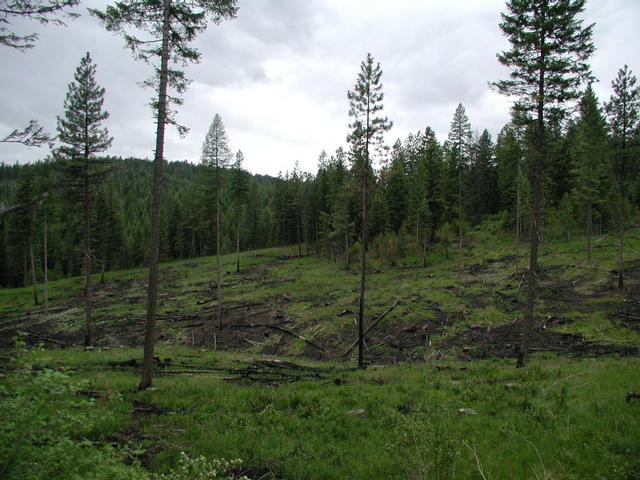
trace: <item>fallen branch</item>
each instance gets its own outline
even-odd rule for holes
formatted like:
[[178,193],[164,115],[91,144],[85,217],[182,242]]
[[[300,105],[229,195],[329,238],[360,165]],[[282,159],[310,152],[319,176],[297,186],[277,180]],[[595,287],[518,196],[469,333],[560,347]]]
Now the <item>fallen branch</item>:
[[[379,316],[376,319],[363,333],[363,341],[366,336],[381,320],[397,306],[399,302],[398,298],[396,298],[393,304]],[[346,357],[355,347],[358,343],[359,339],[356,339],[343,354],[343,357]]]
[[318,345],[312,341],[290,330],[280,326],[276,325],[265,325],[266,328],[270,328],[295,337],[320,350],[324,352],[325,350],[324,348]]

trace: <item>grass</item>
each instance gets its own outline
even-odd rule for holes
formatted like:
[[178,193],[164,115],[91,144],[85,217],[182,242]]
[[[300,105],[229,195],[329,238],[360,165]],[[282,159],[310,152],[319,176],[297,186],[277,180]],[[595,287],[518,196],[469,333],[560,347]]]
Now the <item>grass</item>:
[[[281,479],[387,478],[392,479],[480,478],[479,464],[487,479],[586,478],[634,478],[640,468],[640,402],[625,403],[625,394],[640,386],[640,358],[610,358],[575,360],[537,356],[527,370],[515,370],[511,361],[443,362],[438,369],[429,364],[408,364],[354,371],[341,364],[311,363],[333,369],[321,379],[273,385],[226,382],[223,374],[159,376],[156,381],[157,391],[136,392],[137,372],[110,368],[107,362],[141,357],[140,350],[126,349],[88,352],[70,349],[34,351],[27,354],[28,364],[63,370],[86,390],[108,392],[108,399],[77,408],[76,414],[81,418],[93,410],[97,419],[75,432],[73,436],[103,449],[115,438],[127,446],[122,456],[141,459],[151,472],[167,472],[176,465],[181,451],[210,458],[243,458],[246,471]],[[193,361],[202,366],[231,367],[243,365],[252,358],[241,354],[199,351],[177,347],[163,347],[158,350],[159,357]],[[147,413],[130,413],[134,404],[152,406]],[[478,415],[459,415],[459,408],[472,408]],[[357,409],[365,410],[361,416],[352,414]]]
[[[50,314],[46,319],[40,306],[33,306],[31,288],[0,290],[0,336],[6,347],[19,330],[25,330],[31,348],[5,350],[0,390],[0,478],[155,478],[162,473],[173,479],[183,451],[193,458],[243,458],[243,472],[253,479],[327,479],[360,478],[417,479],[483,478],[490,479],[639,479],[640,464],[640,400],[625,401],[627,392],[640,391],[640,358],[633,357],[564,358],[551,353],[535,354],[528,369],[515,370],[511,359],[468,359],[465,353],[479,352],[485,333],[519,319],[525,292],[514,272],[512,239],[486,228],[472,232],[466,241],[462,271],[458,271],[456,250],[429,252],[427,268],[413,255],[392,261],[371,257],[367,285],[367,322],[399,299],[397,307],[370,333],[367,370],[352,370],[353,360],[339,357],[355,337],[354,318],[358,303],[359,271],[315,256],[293,257],[289,247],[242,253],[242,273],[235,273],[235,255],[222,256],[224,307],[258,303],[268,311],[268,320],[289,320],[287,327],[327,348],[323,354],[296,338],[287,338],[278,352],[283,358],[322,372],[301,381],[265,385],[238,378],[237,369],[247,369],[279,343],[279,333],[232,352],[190,347],[190,330],[180,327],[179,316],[192,315],[186,322],[211,321],[215,312],[215,258],[190,259],[161,264],[159,309],[162,338],[156,355],[173,362],[158,369],[157,391],[137,392],[138,372],[133,368],[108,364],[140,358],[147,272],[144,268],[105,273],[105,282],[96,286],[94,321],[102,329],[95,350],[39,348],[38,341],[80,338],[83,323],[82,278],[61,279],[50,283]],[[615,289],[616,238],[608,235],[595,243],[591,265],[584,262],[584,239],[544,243],[536,320],[549,323],[546,332],[566,333],[613,345],[640,346],[640,331],[635,324],[623,325],[617,312],[631,305],[640,289],[640,234],[636,228],[625,238],[627,291]],[[454,341],[472,330],[483,334],[467,346]],[[418,335],[427,326],[432,346]],[[477,415],[458,415],[460,408],[473,408]]]

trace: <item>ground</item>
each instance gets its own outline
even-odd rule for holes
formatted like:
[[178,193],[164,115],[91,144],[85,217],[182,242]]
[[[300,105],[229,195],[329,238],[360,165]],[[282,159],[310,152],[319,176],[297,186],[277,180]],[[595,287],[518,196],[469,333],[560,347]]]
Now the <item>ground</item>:
[[[390,263],[372,258],[367,281],[367,326],[384,314],[366,338],[366,370],[354,369],[359,272],[314,255],[295,257],[285,248],[242,253],[242,272],[234,273],[235,257],[223,257],[222,328],[218,325],[213,257],[162,264],[158,324],[155,390],[136,392],[143,337],[146,269],[107,273],[95,292],[95,347],[88,351],[80,346],[83,336],[82,279],[64,279],[51,283],[49,309],[33,305],[30,289],[0,290],[0,344],[5,358],[0,387],[4,429],[0,438],[0,474],[16,478],[98,478],[92,463],[101,465],[106,478],[144,478],[175,469],[182,450],[192,458],[242,458],[245,462],[232,471],[254,479],[339,478],[640,478],[640,401],[633,395],[640,390],[640,242],[637,229],[626,240],[625,290],[616,289],[615,238],[607,235],[596,240],[592,264],[584,262],[584,240],[543,244],[530,367],[515,370],[524,289],[522,266],[516,275],[514,249],[508,236],[480,230],[467,239],[461,272],[455,257],[431,250],[427,267],[411,256]],[[205,328],[215,334],[205,343]],[[65,461],[79,455],[87,462]]]

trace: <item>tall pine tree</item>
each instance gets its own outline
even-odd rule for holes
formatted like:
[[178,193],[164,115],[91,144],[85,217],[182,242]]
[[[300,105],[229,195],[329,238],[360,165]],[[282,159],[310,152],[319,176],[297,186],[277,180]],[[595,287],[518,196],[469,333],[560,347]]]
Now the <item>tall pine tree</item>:
[[350,103],[349,116],[354,118],[350,125],[351,131],[347,139],[352,148],[352,159],[361,181],[362,207],[361,269],[361,273],[358,320],[358,366],[364,368],[363,353],[366,270],[367,233],[367,185],[370,181],[371,171],[371,150],[383,148],[383,134],[392,128],[392,122],[382,116],[384,93],[383,95],[381,80],[382,70],[379,63],[375,64],[372,56],[369,52],[366,58],[361,64],[360,71],[353,91],[349,91],[347,95]]
[[216,246],[216,273],[217,295],[217,319],[218,327],[222,329],[221,302],[221,276],[220,227],[220,198],[223,180],[222,182],[223,169],[227,167],[230,163],[232,156],[229,146],[225,128],[220,115],[216,113],[204,141],[202,148],[202,155],[201,159],[204,166],[211,171],[211,180],[214,191],[215,204]]
[[607,140],[606,123],[593,90],[589,84],[580,102],[580,116],[576,125],[576,132],[572,151],[573,171],[575,178],[575,185],[573,192],[575,198],[585,210],[586,216],[587,250],[587,261],[591,263],[591,240],[593,232],[593,208],[604,195],[604,186],[607,175]]
[[609,101],[605,105],[612,142],[612,165],[613,173],[617,183],[619,243],[618,254],[618,288],[622,289],[624,285],[623,274],[623,259],[625,224],[626,191],[629,174],[633,167],[634,160],[637,161],[638,155],[637,149],[633,148],[632,139],[637,133],[640,126],[640,88],[636,86],[637,80],[626,65],[618,71],[617,77],[612,83],[614,92]]
[[111,166],[103,159],[95,158],[95,154],[104,151],[110,147],[112,140],[106,128],[101,126],[110,114],[102,109],[105,90],[96,83],[95,76],[96,67],[87,51],[74,75],[75,81],[69,84],[68,91],[64,104],[64,117],[58,117],[58,139],[62,145],[56,151],[66,187],[76,199],[80,200],[83,206],[84,222],[85,308],[85,321],[84,342],[87,347],[92,344],[92,270],[91,227],[92,197],[97,186],[103,182]]
[[[170,86],[179,94],[185,91],[187,82],[183,71],[175,68],[170,68],[170,61],[179,66],[200,60],[200,53],[190,45],[198,34],[207,29],[209,19],[215,23],[236,16],[236,0],[122,0],[102,11],[94,9],[88,10],[103,23],[106,29],[122,35],[126,44],[137,58],[153,65],[155,76],[145,83],[154,90],[157,96],[151,104],[156,118],[156,136],[154,162],[153,194],[149,264],[149,274],[143,367],[139,389],[145,389],[151,385],[153,373],[153,355],[155,347],[158,271],[160,248],[160,217],[162,201],[162,186],[165,128],[167,123],[177,125],[169,107],[170,103],[181,104],[181,97],[168,95]],[[183,133],[185,128],[178,128]]]
[[542,193],[543,169],[548,160],[548,151],[546,126],[549,121],[556,121],[564,116],[567,102],[579,98],[581,83],[591,79],[590,68],[587,61],[595,49],[592,43],[592,26],[584,27],[578,15],[583,12],[585,0],[508,0],[507,12],[502,14],[501,30],[510,42],[510,49],[498,54],[498,61],[511,70],[509,79],[497,81],[494,85],[500,93],[517,98],[515,110],[526,116],[533,115],[534,147],[533,158],[528,170],[532,191],[532,219],[527,298],[524,312],[522,342],[517,363],[521,368],[528,363],[530,333],[532,325],[536,286]]
[[458,270],[461,270],[462,266],[463,228],[463,182],[465,174],[469,167],[472,150],[472,139],[471,126],[466,113],[464,106],[460,103],[457,107],[453,118],[447,142],[448,162],[451,178],[457,177],[458,229]]
[[242,215],[247,203],[249,191],[247,172],[241,167],[244,160],[244,156],[241,150],[238,150],[235,157],[236,161],[234,167],[231,180],[231,192],[234,208],[234,214],[236,218],[236,272],[240,273],[240,224]]

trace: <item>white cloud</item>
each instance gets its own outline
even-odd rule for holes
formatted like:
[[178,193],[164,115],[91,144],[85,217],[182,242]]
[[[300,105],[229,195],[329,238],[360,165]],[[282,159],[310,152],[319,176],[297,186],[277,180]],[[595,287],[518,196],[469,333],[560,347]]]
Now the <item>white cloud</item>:
[[[509,116],[509,101],[489,89],[487,82],[504,78],[508,73],[497,61],[495,53],[508,47],[498,28],[504,1],[450,0],[446,2],[399,0],[240,0],[238,19],[211,26],[195,43],[202,53],[202,63],[187,68],[187,75],[193,79],[177,117],[191,132],[183,139],[169,126],[165,151],[168,159],[199,161],[202,141],[215,112],[222,116],[233,149],[243,149],[247,158],[246,167],[253,171],[272,174],[291,169],[297,159],[304,170],[315,171],[318,156],[322,148],[331,153],[345,142],[349,120],[346,92],[353,87],[360,63],[369,51],[382,66],[386,113],[395,125],[386,138],[389,143],[430,125],[444,141],[457,103],[464,103],[474,130],[487,129],[495,136]],[[105,31],[83,11],[82,18],[69,24],[69,28],[45,27],[21,20],[19,28],[41,33],[36,49],[24,54],[4,48],[0,50],[2,103],[0,111],[0,134],[36,118],[51,132],[55,132],[56,116],[62,113],[65,92],[82,55],[89,50],[98,66],[97,80],[106,88],[105,107],[112,115],[106,124],[115,138],[111,155],[153,157],[155,126],[148,104],[152,92],[136,85],[151,75],[151,67],[133,60],[120,39]],[[598,48],[592,60],[594,74],[602,81],[594,87],[602,101],[610,96],[610,83],[624,62],[638,75],[637,52],[640,48],[640,34],[636,24],[640,14],[640,3],[632,0],[587,3],[586,22],[597,22],[593,37]],[[28,161],[46,156],[45,150],[0,145],[0,161]],[[103,0],[89,0],[82,5],[100,8],[107,3]]]

